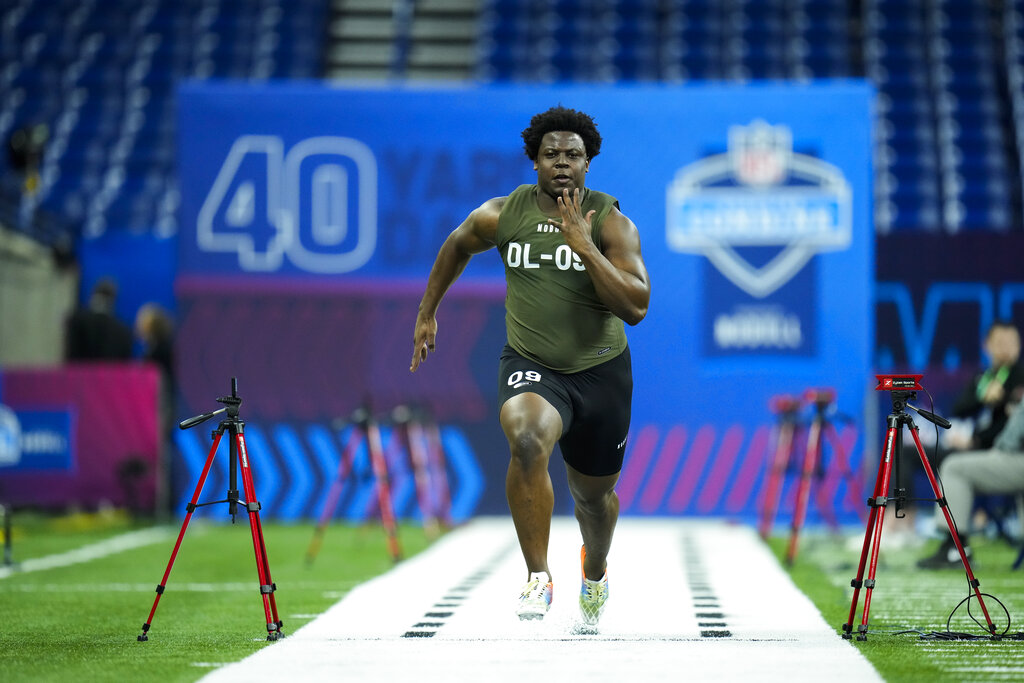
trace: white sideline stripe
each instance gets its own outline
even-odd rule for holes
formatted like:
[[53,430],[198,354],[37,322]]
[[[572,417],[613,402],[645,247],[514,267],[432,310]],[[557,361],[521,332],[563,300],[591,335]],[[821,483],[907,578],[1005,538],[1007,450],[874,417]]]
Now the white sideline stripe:
[[[18,583],[0,588],[0,593],[27,593],[65,591],[132,592],[144,592],[153,593],[154,583],[109,583]],[[179,583],[171,581],[167,587],[167,592],[193,592],[202,593],[225,592],[259,592],[258,582],[255,578],[249,582],[221,582],[217,583],[189,582]],[[288,582],[289,589],[300,588],[325,588],[324,582]],[[325,591],[323,595],[339,598],[344,595],[344,591]],[[354,587],[356,583],[336,582],[332,587],[343,586]],[[313,614],[305,617],[312,618],[320,614]]]
[[0,567],[0,579],[36,571],[40,571],[69,566],[88,562],[122,552],[152,544],[167,539],[172,533],[169,528],[157,527],[129,532],[92,544],[62,553],[24,560],[14,567]]
[[[552,609],[542,622],[521,622],[513,615],[519,590],[527,577],[510,519],[479,519],[445,536],[426,551],[355,589],[315,620],[276,642],[237,663],[227,665],[203,677],[203,683],[247,682],[257,679],[319,681],[412,681],[424,683],[476,680],[521,683],[525,680],[598,680],[676,681],[680,680],[835,681],[864,682],[882,680],[856,647],[839,637],[837,625],[827,625],[811,602],[794,585],[752,529],[718,522],[626,518],[620,521],[609,560],[610,597],[597,634],[585,634],[578,629],[579,531],[574,519],[557,517],[552,526],[549,556],[555,588]],[[408,631],[437,631],[433,637],[403,637]],[[708,630],[728,631],[728,637],[704,637]]]

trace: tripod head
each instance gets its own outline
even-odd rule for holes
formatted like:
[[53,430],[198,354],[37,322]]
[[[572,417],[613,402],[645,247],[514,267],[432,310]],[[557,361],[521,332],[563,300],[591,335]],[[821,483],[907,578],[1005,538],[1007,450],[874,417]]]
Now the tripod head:
[[876,391],[891,391],[891,398],[894,415],[901,416],[905,415],[905,408],[909,408],[930,422],[945,429],[949,429],[952,425],[948,420],[930,411],[919,409],[909,402],[917,400],[917,390],[925,390],[920,384],[922,374],[912,375],[876,375],[877,382]]
[[905,413],[905,409],[909,406],[909,401],[916,401],[917,397],[917,393],[908,391],[895,391],[891,393],[891,397],[893,412],[898,414]]
[[227,412],[228,416],[234,418],[238,416],[239,411],[239,407],[242,401],[237,392],[237,377],[231,377],[231,395],[217,398],[217,402],[224,404]]
[[189,418],[180,422],[178,426],[182,431],[203,423],[212,417],[219,414],[226,412],[229,419],[237,419],[239,414],[239,409],[242,399],[238,396],[237,385],[237,377],[231,377],[231,395],[217,398],[217,402],[224,404],[225,407],[214,411]]
[[776,395],[771,398],[769,402],[769,409],[774,413],[784,416],[792,416],[799,412],[801,406],[800,399],[791,395],[786,394],[782,395]]
[[813,404],[820,410],[826,408],[836,400],[836,393],[834,389],[830,388],[811,388],[804,391],[804,400],[809,403]]

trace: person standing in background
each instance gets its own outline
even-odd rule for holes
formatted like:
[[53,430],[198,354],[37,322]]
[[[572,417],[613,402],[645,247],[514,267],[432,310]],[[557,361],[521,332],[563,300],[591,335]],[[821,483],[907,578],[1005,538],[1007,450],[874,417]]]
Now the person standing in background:
[[162,447],[160,468],[162,485],[158,488],[156,506],[158,514],[167,513],[170,497],[169,485],[170,475],[169,459],[173,449],[173,435],[177,420],[175,418],[177,389],[173,351],[174,325],[170,315],[161,305],[150,302],[140,306],[135,319],[135,333],[141,344],[141,360],[152,362],[160,370],[159,417]]
[[114,312],[117,296],[117,285],[112,278],[102,278],[97,282],[92,291],[87,306],[78,309],[67,319],[65,342],[65,360],[73,361],[131,360],[132,355],[133,336],[129,326],[117,318]]

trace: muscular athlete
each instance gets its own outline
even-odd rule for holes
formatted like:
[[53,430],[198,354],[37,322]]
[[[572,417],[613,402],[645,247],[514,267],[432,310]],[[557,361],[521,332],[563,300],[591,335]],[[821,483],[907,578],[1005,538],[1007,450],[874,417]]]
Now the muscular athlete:
[[580,607],[585,623],[596,625],[608,596],[607,559],[620,506],[614,489],[622,464],[630,418],[632,375],[623,321],[634,326],[646,316],[651,288],[642,256],[637,228],[620,210],[614,197],[584,187],[591,160],[600,152],[601,138],[590,115],[558,106],[535,116],[522,134],[538,183],[521,186],[507,196],[490,199],[473,211],[445,240],[433,265],[416,319],[411,372],[415,372],[434,348],[437,331],[436,311],[443,296],[474,255],[497,247],[505,263],[507,344],[502,352],[499,374],[500,424],[508,440],[511,456],[506,479],[506,496],[529,575],[516,610],[521,619],[542,619],[550,606],[552,587],[547,555],[554,496],[547,463],[556,443],[560,444],[583,541]]

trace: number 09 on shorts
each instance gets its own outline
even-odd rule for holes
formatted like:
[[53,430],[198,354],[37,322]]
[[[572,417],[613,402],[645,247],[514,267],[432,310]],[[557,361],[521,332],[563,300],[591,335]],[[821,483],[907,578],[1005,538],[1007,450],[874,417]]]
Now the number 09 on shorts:
[[539,372],[532,370],[525,371],[517,370],[509,375],[507,382],[508,386],[516,387],[525,382],[533,383],[541,381],[541,375]]

